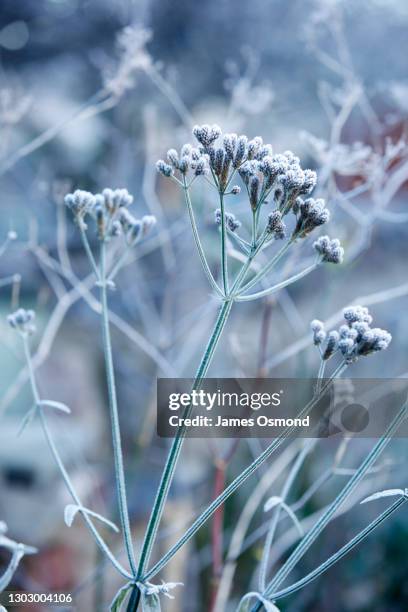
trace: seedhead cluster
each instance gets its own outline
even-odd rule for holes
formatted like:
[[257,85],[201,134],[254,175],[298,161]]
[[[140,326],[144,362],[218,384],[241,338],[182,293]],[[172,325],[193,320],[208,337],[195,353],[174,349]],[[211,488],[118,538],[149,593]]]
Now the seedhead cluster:
[[105,242],[114,237],[123,235],[127,245],[133,246],[144,236],[155,223],[155,217],[147,215],[138,220],[129,212],[128,207],[133,203],[133,198],[126,189],[111,189],[107,188],[100,193],[95,195],[87,191],[78,190],[65,196],[65,203],[72,212],[77,223],[83,230],[87,229],[86,219],[91,219],[96,225],[98,239]]
[[319,237],[314,243],[313,246],[316,251],[324,262],[333,263],[342,263],[344,254],[344,249],[342,248],[338,239],[330,239],[327,235]]
[[35,323],[34,325],[35,317],[35,312],[32,310],[26,310],[20,307],[18,310],[8,316],[7,319],[10,326],[24,336],[28,336],[34,334],[36,330]]
[[[302,169],[299,158],[290,151],[286,151],[282,154],[274,154],[272,146],[264,143],[261,137],[250,139],[246,136],[232,133],[222,135],[221,129],[216,125],[202,125],[193,127],[193,134],[197,141],[197,145],[185,144],[179,153],[174,149],[170,149],[167,154],[167,161],[161,160],[157,162],[157,169],[163,176],[174,179],[187,190],[200,175],[212,183],[222,197],[240,194],[241,186],[232,183],[237,177],[241,178],[257,228],[261,211],[263,205],[272,204],[274,209],[268,216],[264,228],[253,237],[252,247],[255,248],[273,239],[280,240],[284,239],[288,233],[284,219],[290,212],[295,216],[294,227],[289,236],[291,242],[307,236],[316,228],[328,222],[331,217],[323,199],[316,199],[309,197],[317,182],[316,172],[309,169]],[[315,243],[315,249],[322,261],[333,263],[341,263],[343,256],[343,250],[338,242],[326,237]],[[229,212],[224,211],[226,230],[230,233],[236,232],[241,223]],[[222,210],[217,208],[215,215],[216,223],[222,225]]]
[[341,325],[338,330],[332,330],[327,334],[321,321],[317,320],[312,321],[311,326],[313,336],[314,344],[319,347],[323,360],[327,360],[339,351],[346,363],[351,363],[357,361],[359,357],[369,355],[387,349],[392,339],[391,335],[388,331],[378,328],[371,328],[372,318],[367,308],[362,306],[352,306],[344,310],[343,315],[345,320],[345,324]]

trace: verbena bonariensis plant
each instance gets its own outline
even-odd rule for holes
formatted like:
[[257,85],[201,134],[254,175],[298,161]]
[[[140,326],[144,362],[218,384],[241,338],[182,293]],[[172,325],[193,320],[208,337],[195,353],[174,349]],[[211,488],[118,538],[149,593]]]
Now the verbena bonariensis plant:
[[[96,518],[117,531],[117,527],[111,522],[83,505],[75,489],[56,446],[45,416],[44,408],[50,408],[69,413],[69,408],[63,403],[41,398],[39,392],[29,346],[29,338],[35,331],[35,313],[31,310],[19,309],[8,317],[9,325],[17,331],[22,338],[29,375],[33,399],[33,407],[28,412],[22,424],[22,430],[38,414],[48,444],[74,502],[65,509],[65,520],[69,526],[78,512],[82,514],[98,545],[114,566],[125,578],[133,580],[136,574],[136,562],[132,545],[125,484],[125,480],[117,404],[109,324],[109,316],[107,291],[115,287],[114,280],[130,251],[149,231],[155,223],[155,217],[148,215],[138,220],[127,210],[134,198],[124,189],[105,189],[100,195],[80,190],[66,196],[65,203],[72,212],[80,233],[84,248],[96,277],[96,283],[100,290],[102,330],[113,445],[116,483],[120,521],[131,572],[125,569],[110,550],[91,519]],[[88,224],[90,220],[95,229],[99,246],[99,256],[95,257],[88,238]],[[112,242],[116,243],[110,253],[109,246]],[[118,252],[117,245],[119,241],[122,252]]]
[[[221,307],[211,336],[196,374],[194,389],[199,386],[208,369],[212,357],[234,302],[251,300],[268,295],[304,277],[323,262],[340,263],[343,257],[343,250],[338,240],[323,236],[315,241],[316,260],[299,273],[263,290],[251,294],[247,293],[267,276],[290,249],[306,237],[316,228],[329,220],[329,213],[322,200],[302,197],[310,195],[316,183],[316,174],[310,170],[302,170],[298,158],[290,152],[274,155],[270,145],[265,145],[260,137],[249,140],[244,136],[226,134],[220,143],[221,131],[218,126],[202,125],[192,129],[199,146],[184,145],[179,154],[173,148],[167,153],[168,161],[157,161],[157,169],[161,174],[177,183],[183,190],[190,218],[194,238],[203,268],[212,287],[221,300]],[[281,444],[290,432],[290,427],[227,486],[221,494],[205,509],[176,543],[150,570],[146,570],[165,502],[181,449],[185,431],[182,426],[178,431],[169,453],[146,532],[138,567],[138,581],[144,582],[158,573],[172,557],[198,530],[225,501]],[[329,334],[318,377],[323,378],[325,365],[338,351],[342,358],[328,381],[341,375],[349,363],[364,355],[387,348],[391,338],[386,331],[369,328],[369,315],[362,307],[352,320],[352,310],[344,314],[349,324],[347,334],[344,328]],[[217,282],[211,270],[200,239],[190,195],[191,186],[202,177],[217,191],[219,206],[215,212],[215,219],[220,228],[221,287]],[[240,176],[248,199],[249,237],[237,232],[243,226],[225,207],[225,198],[236,196],[242,189],[232,181]],[[227,244],[228,239],[234,240],[243,253],[245,260],[231,280]],[[252,265],[255,258],[269,247],[283,241],[283,246],[257,271],[252,273]],[[373,450],[350,486],[350,492],[384,447],[386,436]],[[302,409],[300,416],[307,415],[329,383],[319,386],[314,398]],[[258,594],[265,608],[270,606],[271,585],[267,585],[264,595]],[[405,405],[389,429],[398,427],[405,413]],[[272,208],[265,220],[263,213],[265,203]],[[320,326],[320,345],[325,339],[323,330]],[[244,607],[250,597],[241,601]],[[264,565],[267,569],[267,557]]]
[[[313,527],[301,540],[296,550],[271,581],[267,583],[267,576],[270,552],[282,509],[286,510],[298,526],[297,518],[286,504],[286,500],[295,480],[308,456],[319,439],[314,437],[306,441],[286,479],[280,496],[271,498],[265,505],[265,511],[275,507],[265,542],[259,574],[259,592],[248,593],[241,601],[243,610],[252,597],[258,599],[258,603],[254,606],[253,610],[269,609],[270,600],[275,601],[298,590],[319,576],[361,541],[407,499],[403,491],[398,493],[400,499],[383,513],[339,551],[307,576],[280,592],[272,592],[282,582],[332,518],[340,506],[351,494],[382,451],[390,437],[405,417],[406,408],[404,404],[395,420],[390,426],[389,432],[380,440],[343,490]],[[316,393],[320,393],[326,371],[327,364],[338,356],[340,363],[329,377],[329,382],[344,372],[347,366],[355,362],[361,357],[365,357],[387,349],[391,341],[391,334],[383,329],[370,327],[373,320],[367,308],[362,306],[353,306],[343,310],[344,322],[338,329],[327,333],[322,322],[314,319],[311,323],[314,344],[320,351],[320,365],[317,377],[318,381]],[[278,609],[274,605],[271,609]]]
[[[217,126],[201,126],[193,129],[200,146],[185,145],[179,156],[174,149],[168,152],[169,163],[158,161],[158,171],[180,184],[184,192],[197,248],[205,273],[222,304],[212,333],[197,371],[194,388],[198,388],[206,374],[234,302],[250,300],[265,296],[302,278],[324,262],[341,263],[343,250],[338,241],[324,236],[314,241],[315,261],[293,276],[252,294],[247,292],[264,280],[282,258],[317,227],[329,221],[329,214],[322,200],[301,197],[310,195],[316,183],[316,173],[301,169],[298,159],[291,153],[273,155],[271,146],[263,144],[259,137],[249,141],[245,136],[225,135],[221,146],[215,146],[222,133]],[[73,213],[101,295],[101,314],[120,521],[130,569],[125,569],[109,549],[93,522],[95,518],[116,529],[114,524],[83,505],[74,488],[55,445],[43,411],[46,407],[68,412],[65,404],[40,398],[27,338],[34,332],[34,312],[21,309],[9,317],[10,325],[19,332],[23,340],[30,377],[34,406],[25,419],[24,426],[35,414],[39,415],[47,441],[75,503],[67,507],[64,518],[69,525],[77,512],[82,514],[97,543],[116,569],[127,581],[112,603],[112,610],[119,610],[128,598],[127,610],[136,610],[141,602],[144,609],[160,610],[160,595],[171,596],[170,592],[178,583],[155,585],[150,582],[186,542],[190,540],[215,512],[279,447],[291,432],[290,426],[277,438],[212,501],[173,546],[152,568],[148,566],[163,510],[182,446],[185,430],[180,427],[172,444],[159,486],[142,546],[139,561],[135,558],[130,529],[110,336],[107,291],[114,286],[114,280],[129,251],[153,225],[154,219],[150,215],[137,220],[127,211],[132,199],[126,190],[104,190],[102,194],[77,191],[66,196],[66,203]],[[328,380],[318,385],[315,395],[299,413],[300,417],[308,414],[332,380],[342,374],[347,366],[359,357],[387,348],[391,338],[386,331],[370,328],[371,318],[366,309],[360,307],[344,311],[346,325],[326,335],[322,324],[315,320],[312,325],[314,340],[322,355],[318,378],[323,380],[326,364],[336,355],[341,356]],[[382,438],[376,445],[335,501],[302,540],[293,554],[267,585],[268,555],[274,532],[274,518],[266,541],[260,592],[247,594],[240,603],[243,610],[253,596],[259,600],[254,609],[272,608],[271,602],[282,595],[275,590],[332,517],[339,506],[351,493],[381,452],[405,415],[405,405]],[[220,228],[221,286],[215,279],[202,246],[191,201],[190,188],[199,179],[207,181],[218,193],[219,207],[215,212],[215,219]],[[231,184],[235,177],[241,177],[248,199],[248,237],[237,232],[242,226],[235,216],[225,210],[225,199],[240,192],[239,186]],[[244,261],[232,275],[227,246],[227,240],[234,240],[244,254]],[[99,242],[99,257],[94,256],[87,235],[89,219],[94,224]],[[260,268],[253,271],[253,261],[276,244],[282,245]],[[107,254],[108,244],[120,236],[124,238],[122,254]],[[383,520],[383,515],[367,529],[371,530]],[[305,456],[303,451],[296,464],[298,470]],[[292,590],[302,587],[296,583]],[[280,510],[279,506],[275,510],[276,517]],[[326,568],[318,567],[320,574]],[[293,482],[294,474],[287,481]]]

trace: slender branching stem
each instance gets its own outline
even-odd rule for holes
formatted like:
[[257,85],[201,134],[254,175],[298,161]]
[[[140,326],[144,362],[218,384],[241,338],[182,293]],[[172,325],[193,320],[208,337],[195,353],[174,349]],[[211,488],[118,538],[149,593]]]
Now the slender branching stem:
[[[32,359],[27,338],[24,334],[23,339],[24,351],[29,375],[30,385],[34,401],[40,418],[40,422],[48,445],[66,486],[76,505],[83,508],[82,501],[77,493],[69,475],[65,467],[50,430],[42,406],[33,367]],[[90,530],[94,538],[96,543],[108,559],[121,575],[127,579],[132,578],[131,574],[126,571],[115,557],[95,527],[91,519],[87,513],[81,512],[85,522]]]
[[220,199],[221,221],[221,257],[222,279],[223,283],[224,295],[228,295],[229,291],[228,267],[227,246],[227,242],[225,212],[224,196],[223,192],[220,192]]
[[205,273],[211,285],[216,292],[222,298],[224,295],[215,280],[210,269],[201,243],[192,205],[190,195],[188,190],[184,178],[184,190],[185,198],[192,228],[193,236],[200,259]]
[[[189,541],[195,534],[207,521],[211,517],[218,507],[222,504],[269,458],[282,444],[293,431],[296,426],[292,426],[286,428],[278,438],[274,439],[268,447],[227,486],[224,490],[197,518],[181,537],[165,555],[144,575],[143,579],[146,580],[151,578],[159,572],[163,568],[185,543]],[[347,364],[341,363],[332,375],[332,377],[322,386],[321,393],[317,396],[315,395],[311,400],[300,412],[296,418],[303,418],[312,410],[321,396],[327,389],[331,383],[332,379],[340,376],[347,366]]]
[[[260,592],[264,591],[266,587],[267,575],[269,564],[270,553],[274,537],[281,513],[282,507],[280,503],[275,509],[273,514],[265,541],[260,567],[259,584],[259,588]],[[283,487],[282,491],[280,495],[283,503],[285,503],[288,495],[297,476],[304,463],[305,460],[311,449],[315,439],[311,439],[306,441],[291,469]]]
[[[334,515],[347,498],[351,495],[367,472],[386,447],[401,424],[406,417],[408,402],[405,402],[386,430],[384,434],[377,442],[351,478],[329,507],[302,540],[283,565],[269,584],[264,593],[265,597],[270,597],[270,595],[285,579],[298,562],[303,556],[330,521]],[[260,610],[262,606],[256,606],[253,611]]]
[[242,288],[242,293],[248,290],[254,286],[268,274],[285,254],[292,244],[292,241],[289,240],[267,264],[245,285]]
[[226,185],[224,190],[224,194],[227,191],[230,185],[236,174],[237,170],[237,168],[234,168],[229,177]]
[[396,501],[371,522],[368,526],[361,531],[345,545],[314,570],[301,579],[286,588],[271,594],[270,599],[275,600],[285,597],[295,592],[304,587],[317,578],[331,567],[352,550],[356,546],[362,542],[365,538],[395,511],[408,501],[407,497],[403,496]]
[[252,211],[252,217],[251,232],[252,248],[255,249],[257,241],[257,220],[256,215],[254,211]]
[[[259,588],[261,592],[265,590],[269,560],[273,540],[279,520],[282,506],[278,505],[275,510],[270,525],[263,550],[263,554],[260,567]],[[285,502],[294,482],[308,455],[312,450],[316,443],[316,439],[314,438],[306,441],[285,482],[281,495],[283,502]],[[326,365],[328,361],[321,360],[318,373],[318,378],[315,391],[316,395],[320,395]]]
[[91,265],[97,279],[99,280],[100,277],[98,267],[91,249],[86,232],[84,225],[84,222],[80,218],[78,225],[83,246]]
[[[185,435],[185,428],[179,427],[172,444],[162,475],[149,521],[144,540],[138,566],[138,572],[137,576],[138,580],[144,580],[144,575],[151,553],[164,507],[173,478]],[[232,302],[226,300],[221,307],[212,333],[199,366],[195,378],[193,389],[197,389],[205,376],[226,323],[232,307]],[[187,407],[189,413],[192,407]]]
[[229,231],[228,234],[232,240],[234,240],[246,255],[249,255],[251,248],[251,244],[249,243],[235,232],[233,232]]
[[128,244],[125,249],[120,256],[119,256],[117,261],[109,273],[107,279],[109,281],[113,281],[116,276],[123,266],[128,258],[130,250],[130,248]]
[[319,267],[320,261],[312,264],[303,270],[296,274],[273,286],[259,292],[252,294],[246,295],[242,295],[238,293],[231,297],[233,297],[235,301],[251,301],[269,295],[278,291],[292,284],[311,273]]
[[102,332],[109,405],[111,421],[116,483],[120,520],[124,538],[125,546],[131,570],[134,577],[137,572],[136,561],[133,548],[127,500],[121,439],[116,392],[111,342],[109,324],[109,315],[107,293],[106,260],[106,244],[102,240],[100,251],[100,285]]

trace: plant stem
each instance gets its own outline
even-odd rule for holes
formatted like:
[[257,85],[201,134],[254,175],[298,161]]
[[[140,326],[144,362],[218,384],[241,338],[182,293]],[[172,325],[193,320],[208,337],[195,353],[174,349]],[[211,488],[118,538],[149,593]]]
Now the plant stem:
[[[276,531],[280,516],[282,507],[278,505],[274,512],[266,538],[260,567],[259,588],[261,592],[265,590],[268,570],[270,553],[274,536]],[[292,486],[307,456],[312,450],[315,445],[317,440],[312,438],[305,443],[298,457],[289,473],[288,477],[282,489],[281,498],[285,502]],[[320,393],[327,361],[322,359],[319,368],[315,393],[318,397]]]
[[228,263],[226,247],[227,245],[226,231],[225,214],[224,194],[220,191],[220,198],[221,220],[221,253],[222,275],[224,294],[228,295],[229,290],[228,269]]
[[[280,503],[276,508],[273,514],[265,541],[262,558],[260,566],[259,589],[261,592],[265,590],[266,586],[267,575],[269,564],[269,558],[273,540],[281,513],[282,507]],[[280,496],[285,503],[291,488],[303,464],[315,441],[314,439],[306,441],[295,462],[290,471],[282,490]]]
[[287,251],[293,242],[290,239],[276,254],[265,267],[256,274],[247,284],[242,287],[242,294],[248,290],[258,283],[268,272],[272,270],[275,265],[282,257]]
[[282,289],[290,285],[299,280],[313,271],[320,265],[320,262],[314,263],[298,273],[273,286],[259,292],[253,294],[245,295],[239,294],[234,297],[236,301],[249,301],[264,297]]
[[[167,497],[183,442],[185,431],[185,427],[179,427],[172,444],[162,475],[146,532],[138,565],[137,580],[143,579],[145,570],[150,558],[152,549]],[[225,301],[221,307],[212,333],[197,371],[193,386],[193,390],[197,389],[205,376],[212,359],[219,340],[228,318],[232,305],[231,301]],[[191,412],[191,406],[186,409]]]
[[[29,377],[31,389],[34,401],[37,408],[41,424],[46,440],[66,486],[74,501],[80,507],[84,507],[76,491],[56,446],[51,432],[48,426],[45,415],[40,403],[40,396],[38,390],[33,367],[31,355],[28,344],[27,338],[23,335],[23,341],[25,356],[29,373]],[[81,513],[97,544],[112,564],[126,579],[133,578],[122,566],[116,559],[95,527],[87,513]]]
[[129,516],[128,511],[121,439],[116,392],[109,324],[109,315],[107,295],[106,276],[106,247],[105,242],[101,242],[100,257],[100,287],[103,346],[107,381],[108,394],[111,422],[115,469],[115,476],[118,500],[119,512],[126,550],[131,570],[135,578],[137,572],[135,556],[133,548]]
[[360,543],[378,526],[402,505],[408,502],[406,497],[401,497],[378,516],[373,521],[346,544],[324,562],[311,572],[304,577],[288,587],[271,595],[272,600],[284,597],[302,588],[314,580],[342,558],[356,546]]
[[137,610],[140,601],[141,593],[139,587],[135,584],[133,587],[129,600],[127,607],[127,612],[132,612]]
[[[212,526],[212,552],[213,572],[212,579],[213,583],[211,596],[210,611],[214,609],[217,594],[219,585],[219,581],[222,573],[223,561],[223,531],[224,505],[221,505],[214,514]],[[223,459],[217,461],[215,473],[214,498],[216,498],[224,490],[226,478],[226,463]]]
[[[276,508],[265,543],[263,558],[261,564],[259,584],[260,591],[264,591],[266,587],[266,574],[268,569],[269,557],[273,539],[278,523],[282,506],[280,505]],[[317,441],[316,437],[306,441],[301,451],[290,472],[282,490],[281,499],[285,502],[291,488],[308,454],[311,452]],[[325,368],[327,362],[322,360],[320,364],[315,394],[319,396],[320,392]]]
[[129,255],[129,247],[128,244],[123,252],[119,257],[116,263],[110,272],[109,272],[107,280],[112,281],[113,281],[117,274],[121,269]]
[[[164,567],[183,545],[192,538],[195,534],[206,522],[211,517],[218,507],[224,503],[282,444],[294,430],[294,425],[286,428],[279,437],[275,438],[267,448],[231,482],[215,500],[196,518],[192,524],[173,546],[144,576],[144,580],[152,578],[155,575]],[[313,409],[320,397],[315,395],[311,400],[298,414],[296,418],[303,418]],[[325,384],[321,390],[321,394],[325,392],[333,379],[341,375],[347,365],[342,363],[335,371],[329,381]]]
[[224,297],[223,293],[218,286],[213,276],[208,264],[201,242],[196,222],[189,192],[184,177],[184,183],[183,187],[188,211],[194,239],[199,256],[205,273],[211,285],[216,292],[220,297]]
[[85,229],[83,226],[83,221],[79,219],[79,228],[80,234],[84,249],[87,255],[91,265],[94,273],[97,279],[99,280],[99,271],[88,240]]
[[[346,485],[337,496],[329,507],[302,540],[283,565],[269,584],[263,595],[268,598],[273,591],[280,585],[294,567],[307,551],[318,536],[327,525],[336,512],[343,503],[352,493],[370,468],[388,444],[402,422],[406,417],[408,402],[405,402],[387,429],[383,436],[379,439],[365,459]],[[262,604],[254,607],[252,612],[256,612],[262,608]]]

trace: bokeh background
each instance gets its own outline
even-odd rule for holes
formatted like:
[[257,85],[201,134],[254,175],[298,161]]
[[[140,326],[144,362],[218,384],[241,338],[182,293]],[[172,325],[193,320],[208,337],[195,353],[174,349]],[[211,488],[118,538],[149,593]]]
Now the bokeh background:
[[[0,517],[7,523],[10,537],[38,547],[39,554],[24,558],[12,584],[13,590],[74,592],[77,610],[106,610],[120,582],[103,561],[79,518],[70,529],[63,522],[63,507],[69,500],[36,421],[18,438],[18,427],[31,402],[21,346],[5,321],[8,313],[19,305],[36,309],[38,331],[31,344],[42,394],[70,405],[72,417],[54,415],[51,425],[67,466],[87,505],[114,519],[117,515],[97,296],[76,230],[62,202],[71,187],[98,191],[105,187],[126,187],[135,197],[134,214],[156,214],[158,225],[118,277],[118,290],[111,296],[113,345],[127,470],[130,511],[136,547],[140,544],[169,442],[155,436],[155,388],[157,376],[193,376],[219,305],[207,285],[196,255],[181,194],[172,184],[157,176],[153,163],[169,149],[189,141],[193,123],[218,122],[224,131],[260,135],[278,152],[291,149],[320,174],[316,193],[327,199],[332,216],[328,232],[343,241],[347,256],[341,266],[327,266],[269,299],[235,307],[210,372],[218,376],[315,377],[319,362],[309,334],[310,319],[340,321],[341,309],[356,300],[370,307],[378,325],[390,330],[394,338],[388,353],[361,360],[352,370],[355,377],[398,377],[407,375],[408,146],[406,136],[408,107],[407,40],[408,6],[403,0],[336,1],[332,0],[209,0],[202,2],[159,0],[42,0],[21,2],[2,0],[0,18],[0,243],[6,242],[0,261]],[[408,603],[406,552],[408,526],[403,509],[321,579],[279,604],[284,611],[403,611]],[[162,524],[155,556],[164,552],[213,496],[217,460],[228,457],[226,479],[232,479],[264,445],[264,441],[217,444],[188,440]],[[405,487],[406,441],[398,438],[380,461],[380,469],[366,478],[349,507],[327,529],[292,574],[297,580],[329,556],[380,510],[357,506],[359,499],[380,488]],[[210,526],[177,555],[161,578],[185,583],[163,605],[165,610],[199,612],[210,609],[214,582]],[[261,496],[248,522],[225,610],[234,610],[241,596],[254,587],[267,524]],[[225,553],[247,500],[264,486],[264,496],[279,494],[286,472],[284,450],[227,503],[224,536]],[[325,441],[310,456],[289,500],[294,504],[333,461],[339,441]],[[194,204],[211,265],[218,269],[218,240],[210,191],[196,189]],[[329,502],[344,482],[345,475],[335,474],[299,510],[299,518],[306,521]],[[286,518],[280,525],[272,556],[275,571],[292,547],[297,535]],[[349,470],[357,465],[372,442],[356,439],[348,445],[341,464]],[[235,213],[245,215],[246,201],[237,199]],[[122,555],[120,540],[112,538],[112,547]],[[309,245],[291,263],[298,264]]]

